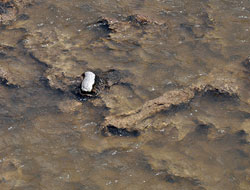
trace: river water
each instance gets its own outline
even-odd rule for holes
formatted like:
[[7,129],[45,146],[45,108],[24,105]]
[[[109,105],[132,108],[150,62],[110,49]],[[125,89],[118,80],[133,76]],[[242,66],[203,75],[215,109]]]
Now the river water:
[[[113,189],[130,190],[163,190],[250,190],[250,39],[250,0],[94,0],[0,0],[0,7],[0,190],[109,190]],[[87,99],[73,93],[78,87],[81,74],[89,70],[98,73],[115,71],[120,78],[119,82],[103,90],[98,97]],[[183,96],[183,88],[192,94],[186,100]]]

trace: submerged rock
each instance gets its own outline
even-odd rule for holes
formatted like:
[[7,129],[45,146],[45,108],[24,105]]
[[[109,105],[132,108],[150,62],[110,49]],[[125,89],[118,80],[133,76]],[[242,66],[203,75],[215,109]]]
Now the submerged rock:
[[187,104],[195,98],[197,94],[203,94],[207,92],[214,92],[219,94],[217,95],[225,95],[231,97],[237,97],[237,85],[235,88],[235,84],[227,83],[222,83],[225,81],[219,81],[220,83],[213,81],[209,86],[208,83],[199,83],[191,87],[169,91],[165,93],[161,96],[157,98],[145,102],[142,106],[137,109],[131,111],[131,110],[127,113],[118,114],[110,115],[105,118],[104,126],[108,126],[110,125],[119,127],[117,128],[137,129],[142,130],[146,128],[144,121],[148,118],[154,116],[155,114],[165,110],[169,110],[175,106],[180,106],[184,104]]
[[141,133],[137,130],[128,130],[125,128],[118,128],[114,126],[110,125],[106,126],[108,127],[103,128],[102,132],[104,136],[108,136],[112,135],[113,136],[128,137],[138,137],[140,134]]
[[133,22],[141,26],[144,25],[146,25],[151,22],[146,16],[138,14],[134,14],[136,15],[131,15],[127,17],[127,20],[131,22]]
[[241,63],[247,71],[250,71],[250,56]]
[[149,101],[147,102],[142,106],[138,109],[131,111],[127,114],[126,113],[121,115],[111,115],[106,117],[105,120],[104,125],[106,126],[111,125],[119,127],[117,128],[138,129],[142,129],[146,126],[140,126],[139,123],[148,117],[149,117],[163,110],[167,110],[168,109],[173,105],[179,105],[184,103],[188,103],[195,95],[195,91],[191,89],[187,88],[188,89],[180,90],[175,90],[168,92],[157,98]]

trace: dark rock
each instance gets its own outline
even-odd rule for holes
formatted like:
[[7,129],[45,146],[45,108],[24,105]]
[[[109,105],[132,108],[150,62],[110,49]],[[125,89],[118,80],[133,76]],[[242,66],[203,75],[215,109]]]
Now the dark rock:
[[209,125],[204,124],[200,124],[196,127],[195,131],[200,134],[203,135],[207,135],[209,131],[209,129],[212,127]]
[[238,143],[243,144],[241,145],[249,144],[249,143],[246,138],[248,135],[245,131],[246,130],[240,130],[235,133]]
[[193,28],[192,30],[193,26],[191,25],[186,23],[182,23],[181,25],[180,23],[180,28],[184,29],[189,33],[193,35],[194,35]]
[[241,64],[249,71],[250,71],[250,57],[248,57],[248,58],[244,60]]
[[0,84],[8,88],[14,89],[12,88],[18,88],[18,86],[13,84],[10,84],[8,80],[4,78],[0,77]]
[[14,20],[16,18],[17,10],[17,9],[14,2],[10,0],[1,0],[0,3],[0,24],[6,24],[10,21]]
[[223,101],[227,101],[234,100],[238,98],[237,94],[230,94],[229,92],[215,88],[213,88],[208,85],[202,93],[203,97],[207,97],[212,99],[214,101],[219,101],[217,102]]
[[201,185],[199,180],[192,178],[186,177],[182,177],[169,174],[168,174],[165,179],[168,183],[178,183],[183,185],[184,186],[191,186],[189,185],[195,186],[199,186]]
[[128,131],[127,129],[123,128],[118,128],[112,125],[107,125],[109,126],[105,126],[107,127],[102,130],[104,131],[102,131],[104,136],[108,136],[108,134],[115,136],[126,137],[138,137],[140,134],[141,133],[137,130]]
[[247,134],[244,130],[241,130],[237,132],[236,135],[240,137],[244,137],[248,135]]
[[7,57],[6,56],[6,54],[2,52],[0,52],[0,59]]
[[18,19],[21,20],[28,20],[30,17],[26,14],[22,14],[18,16]]
[[12,5],[11,1],[0,1],[0,14],[7,14],[8,10],[8,8],[13,8],[13,3]]
[[166,176],[166,181],[169,183],[175,183],[176,181],[176,180],[173,176],[169,175]]
[[103,78],[107,81],[107,85],[110,86],[114,85],[115,84],[119,83],[122,77],[122,75],[120,71],[114,69],[110,69],[112,70],[109,70],[103,74]]
[[106,32],[109,33],[113,31],[110,27],[110,24],[108,19],[104,18],[102,19],[97,22],[97,26],[99,27]]
[[127,17],[127,20],[133,23],[137,24],[141,26],[146,25],[149,23],[149,20],[145,17],[141,15],[135,14],[137,15],[131,15]]

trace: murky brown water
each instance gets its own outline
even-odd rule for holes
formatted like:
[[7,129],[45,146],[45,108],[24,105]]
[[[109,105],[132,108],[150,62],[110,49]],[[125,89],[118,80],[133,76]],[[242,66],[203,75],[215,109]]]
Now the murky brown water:
[[[97,0],[18,0],[14,1],[0,0],[0,190],[60,190],[111,189],[138,190],[142,189],[197,190],[250,190],[250,32],[250,0],[220,0]],[[77,96],[73,92],[82,73],[88,70],[99,72],[105,72],[112,69],[121,74],[121,81],[102,92],[98,98],[86,100]]]

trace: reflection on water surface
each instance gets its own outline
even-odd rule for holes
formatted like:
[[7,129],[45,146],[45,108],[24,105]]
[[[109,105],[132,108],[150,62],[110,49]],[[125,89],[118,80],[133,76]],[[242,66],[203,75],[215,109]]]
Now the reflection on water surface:
[[[220,1],[182,0],[170,1],[159,0],[131,1],[100,0],[94,1],[84,0],[45,0],[0,0],[0,188],[8,190],[51,189],[55,190],[112,189],[165,189],[182,190],[186,189],[203,190],[248,190],[250,186],[250,136],[250,99],[249,60],[250,44],[250,4],[249,0],[237,1],[228,0]],[[97,98],[83,99],[76,95],[75,91],[79,84],[81,73],[90,70],[107,77],[108,88],[103,89]],[[107,75],[111,71],[117,74]]]

